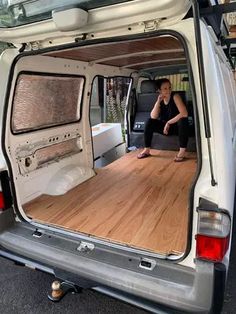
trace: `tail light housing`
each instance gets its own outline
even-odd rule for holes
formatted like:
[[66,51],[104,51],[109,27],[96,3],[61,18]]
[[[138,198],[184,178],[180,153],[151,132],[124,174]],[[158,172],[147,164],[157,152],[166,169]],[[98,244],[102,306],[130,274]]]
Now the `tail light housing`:
[[0,211],[3,211],[11,207],[12,205],[12,197],[9,178],[8,173],[6,170],[0,172],[0,181],[1,185],[0,198]]
[[5,209],[5,205],[3,193],[0,191],[0,211]]
[[198,229],[196,237],[196,256],[197,258],[215,262],[219,262],[222,261],[227,251],[229,246],[231,225],[231,220],[229,215],[225,212],[219,210],[215,211],[211,210],[206,210],[198,209]]

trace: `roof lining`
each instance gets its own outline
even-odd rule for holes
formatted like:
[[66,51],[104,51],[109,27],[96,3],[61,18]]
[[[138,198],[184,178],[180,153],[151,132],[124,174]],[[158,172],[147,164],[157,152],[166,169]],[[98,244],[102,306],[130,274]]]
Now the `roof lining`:
[[[146,65],[152,63],[154,67],[172,64],[183,64],[183,61],[187,62],[182,44],[177,38],[171,35],[163,35],[161,36],[139,39],[117,42],[108,43],[86,46],[82,46],[68,50],[47,53],[44,55],[55,57],[70,59],[88,62],[91,65],[98,64],[114,66],[122,68],[128,68],[136,70],[143,70],[147,69]],[[173,54],[173,58],[171,58],[171,54]]]

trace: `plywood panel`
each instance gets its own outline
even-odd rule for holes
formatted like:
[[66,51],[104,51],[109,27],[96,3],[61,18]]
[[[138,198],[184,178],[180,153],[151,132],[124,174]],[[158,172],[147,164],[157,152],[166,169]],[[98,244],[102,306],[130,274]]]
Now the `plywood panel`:
[[[90,46],[81,46],[68,50],[47,53],[44,55],[55,57],[77,60],[88,62],[97,62],[95,60],[104,59],[98,63],[115,66],[125,66],[129,67],[130,64],[142,63],[148,61],[153,64],[149,66],[158,66],[171,64],[186,64],[186,60],[176,60],[179,58],[184,58],[185,56],[184,50],[182,44],[175,38],[171,36],[159,36],[159,37],[139,39],[97,44]],[[147,67],[145,64],[141,64],[137,69],[143,69]],[[161,60],[167,60],[173,58],[172,62],[167,63]],[[152,54],[153,51],[157,51],[159,55]],[[172,49],[180,51],[170,52]],[[145,51],[148,55],[144,55]],[[137,56],[140,52],[141,56]],[[108,58],[112,57],[112,60]],[[156,64],[155,61],[159,61]],[[107,57],[109,60],[106,60]]]
[[98,171],[97,175],[62,196],[53,196],[43,195],[23,206],[27,214],[35,220],[59,226],[112,241],[162,254],[182,254],[185,250],[187,241],[188,211],[188,200],[191,183],[196,171],[196,158],[194,153],[188,153],[188,158],[182,163],[172,162],[176,152],[152,150],[152,157],[140,160],[136,158],[137,152],[132,152],[102,169]]

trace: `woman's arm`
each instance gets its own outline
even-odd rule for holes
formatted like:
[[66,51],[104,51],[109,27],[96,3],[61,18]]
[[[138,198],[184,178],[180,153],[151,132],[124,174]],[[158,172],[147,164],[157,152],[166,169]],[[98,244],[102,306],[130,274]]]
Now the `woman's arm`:
[[188,117],[188,113],[185,105],[182,100],[182,99],[179,94],[175,94],[173,97],[175,103],[178,109],[179,113],[174,117],[168,121],[167,122],[164,128],[163,133],[167,135],[169,130],[170,125],[175,123],[179,121],[182,118]]
[[150,115],[151,118],[153,119],[157,119],[159,117],[160,113],[160,104],[162,100],[162,96],[160,94],[157,99],[156,103],[155,103]]
[[188,117],[188,113],[185,105],[182,100],[182,99],[179,94],[175,94],[173,97],[175,103],[178,109],[179,113],[180,114],[178,114],[173,118],[168,121],[169,124],[173,124],[177,122],[182,118]]

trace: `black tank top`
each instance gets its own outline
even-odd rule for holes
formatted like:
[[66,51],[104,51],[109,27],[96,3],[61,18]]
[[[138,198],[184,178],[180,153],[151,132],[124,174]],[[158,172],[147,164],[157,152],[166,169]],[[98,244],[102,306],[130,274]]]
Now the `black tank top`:
[[175,93],[173,92],[172,91],[168,104],[165,104],[163,99],[160,104],[160,119],[167,122],[169,120],[176,116],[178,113],[179,115],[179,111],[175,103],[173,98]]

